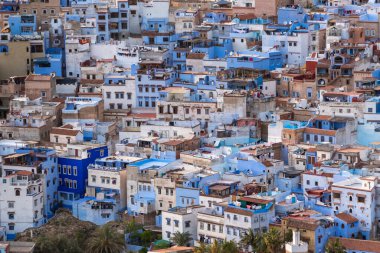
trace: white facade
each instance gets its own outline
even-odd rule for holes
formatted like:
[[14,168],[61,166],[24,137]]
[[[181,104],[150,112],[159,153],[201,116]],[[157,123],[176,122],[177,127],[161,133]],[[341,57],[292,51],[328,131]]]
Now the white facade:
[[359,178],[355,177],[343,181],[337,182],[332,185],[332,190],[333,194],[332,199],[332,206],[335,213],[346,212],[353,216],[359,220],[359,227],[362,232],[366,232],[370,235],[376,232],[375,217],[375,205],[372,203],[375,203],[375,187],[377,183],[377,179],[374,177],[365,177]]
[[21,232],[28,228],[40,226],[45,222],[44,215],[44,191],[43,182],[38,176],[26,171],[20,171],[13,174],[2,178],[2,189],[0,193],[0,208],[1,226],[5,226],[7,234],[13,234]]
[[135,82],[134,78],[125,79],[125,84],[108,84],[102,86],[102,90],[104,101],[104,110],[122,110],[135,108],[136,104]]
[[[183,208],[175,208],[168,211],[162,212],[162,239],[170,241],[174,233],[178,231],[181,233],[189,232],[193,239],[197,237],[197,213],[204,208],[200,206],[190,206]],[[193,240],[190,245],[194,244]]]

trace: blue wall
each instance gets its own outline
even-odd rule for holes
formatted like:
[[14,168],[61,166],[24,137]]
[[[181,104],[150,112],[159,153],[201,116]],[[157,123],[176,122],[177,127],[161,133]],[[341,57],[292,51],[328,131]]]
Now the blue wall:
[[[99,158],[108,156],[108,150],[107,146],[103,146],[97,148],[89,149],[87,152],[90,154],[88,158],[84,159],[77,158],[63,157],[58,157],[58,166],[61,166],[59,177],[62,181],[62,185],[58,186],[59,196],[61,196],[60,192],[66,193],[72,197],[67,197],[72,199],[62,200],[65,207],[71,207],[73,199],[81,198],[84,196],[86,189],[88,174],[88,170],[87,168],[89,164],[94,164],[96,159]],[[65,179],[74,180],[77,182],[77,187],[75,190],[72,186],[71,188],[65,186]],[[71,175],[68,175],[67,170],[67,166],[71,166]],[[77,168],[77,175],[74,175],[74,166],[78,167]],[[66,174],[63,174],[63,166],[66,166]],[[101,157],[101,150],[103,150],[103,154]]]

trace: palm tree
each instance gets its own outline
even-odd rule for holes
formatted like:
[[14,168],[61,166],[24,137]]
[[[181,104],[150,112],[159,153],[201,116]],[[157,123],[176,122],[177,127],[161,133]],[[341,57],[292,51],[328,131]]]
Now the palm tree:
[[91,253],[101,253],[105,252],[110,253],[120,253],[124,251],[125,247],[125,242],[124,237],[122,234],[118,233],[112,229],[109,225],[104,225],[104,226],[96,230],[94,237],[92,237],[87,245],[86,252]]
[[125,228],[125,232],[128,233],[133,233],[138,231],[138,230],[142,229],[142,225],[135,222],[135,220],[131,220],[133,221],[127,223]]
[[224,241],[221,245],[221,253],[239,253],[239,249],[238,246],[234,240],[229,240],[231,241]]
[[281,233],[278,229],[274,228],[271,228],[268,232],[263,235],[263,238],[266,246],[270,253],[276,253],[281,251],[281,249],[284,245]]
[[330,239],[328,244],[326,248],[326,253],[346,253],[345,247],[343,246],[338,238],[335,238],[335,241],[334,239]]
[[200,246],[195,248],[194,251],[194,253],[207,253],[208,248],[203,242],[199,244],[201,245]]
[[219,240],[214,240],[213,244],[208,246],[206,252],[209,253],[220,253],[221,251],[221,244],[217,241]]
[[171,239],[173,243],[179,246],[187,246],[190,242],[192,239],[191,234],[187,231],[183,233],[176,231],[173,235]]
[[252,229],[249,229],[248,232],[246,232],[245,236],[241,239],[240,243],[241,243],[243,247],[247,248],[249,251],[258,252],[264,252],[266,251],[266,247],[265,243],[263,239],[263,235],[260,233],[256,233],[256,235]]

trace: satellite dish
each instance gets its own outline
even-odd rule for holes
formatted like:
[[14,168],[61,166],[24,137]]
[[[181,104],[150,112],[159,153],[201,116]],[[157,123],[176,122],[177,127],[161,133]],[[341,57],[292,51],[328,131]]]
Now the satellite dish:
[[318,82],[319,85],[325,85],[325,80],[323,79],[319,79]]

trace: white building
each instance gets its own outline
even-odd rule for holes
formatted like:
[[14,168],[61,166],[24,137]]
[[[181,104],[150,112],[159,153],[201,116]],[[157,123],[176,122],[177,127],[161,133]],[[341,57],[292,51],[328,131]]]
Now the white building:
[[[114,77],[113,75],[105,76],[110,82],[102,86],[102,90],[104,101],[104,109],[107,110],[127,110],[125,109],[131,110],[136,107],[135,101],[136,103],[135,90],[135,81],[134,77],[126,76],[122,77],[118,75]],[[113,78],[121,80],[116,83],[111,81]]]
[[15,234],[21,232],[30,227],[37,227],[41,225],[45,222],[44,213],[44,191],[43,180],[41,180],[40,176],[29,171],[21,171],[21,170],[2,178],[2,189],[0,193],[0,210],[1,208],[0,217],[0,224],[5,227],[9,238],[14,238]]
[[[186,232],[190,233],[190,234],[193,239],[197,237],[197,214],[205,207],[199,206],[190,206],[186,207],[179,207],[173,208],[167,211],[162,211],[162,240],[170,240],[175,232],[185,233]],[[189,246],[194,244],[193,240]]]
[[335,214],[343,212],[346,212],[353,216],[359,220],[359,229],[364,239],[370,239],[376,234],[375,213],[375,195],[376,191],[375,188],[377,184],[377,178],[369,176],[370,177],[354,177],[343,181],[337,182],[332,185],[332,206]]

